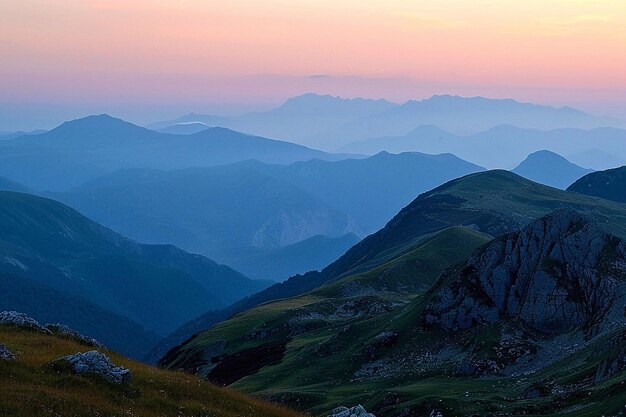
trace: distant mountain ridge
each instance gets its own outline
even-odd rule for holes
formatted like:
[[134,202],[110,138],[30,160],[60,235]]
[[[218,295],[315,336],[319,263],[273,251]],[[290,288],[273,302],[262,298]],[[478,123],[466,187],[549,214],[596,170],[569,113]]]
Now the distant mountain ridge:
[[521,176],[536,182],[561,189],[565,189],[578,179],[594,171],[580,167],[570,162],[563,157],[553,152],[543,150],[532,153],[514,169],[511,171]]
[[98,115],[67,122],[48,132],[37,135],[29,135],[2,142],[0,146],[0,175],[5,176],[38,190],[57,190],[71,188],[93,178],[125,168],[147,168],[170,169],[222,165],[250,159],[255,159],[270,163],[288,163],[315,158],[336,160],[343,158],[291,143],[243,134],[224,128],[210,128],[190,135],[166,134],[146,129],[107,115]]
[[[596,128],[588,130],[573,128],[564,128],[549,130],[529,129],[508,125],[499,125],[488,130],[467,136],[454,135],[434,126],[424,126],[414,129],[404,136],[372,138],[345,146],[339,151],[366,154],[373,154],[385,150],[391,152],[400,152],[415,151],[429,153],[449,152],[468,161],[490,168],[512,169],[531,153],[542,150],[547,150],[567,157],[572,155],[571,161],[585,168],[604,169],[611,167],[612,159],[619,162],[621,158],[626,159],[626,130],[617,128]],[[598,158],[593,156],[593,151],[600,149],[611,153],[611,158]],[[603,159],[608,166],[599,166]]]
[[310,93],[290,98],[281,105],[269,111],[252,113],[234,117],[220,118],[212,116],[188,115],[173,121],[148,125],[159,128],[183,121],[196,121],[246,132],[295,142],[327,150],[339,149],[351,142],[374,137],[404,135],[421,125],[435,125],[445,130],[461,135],[474,134],[504,124],[516,125],[522,128],[551,129],[571,127],[585,129],[608,126],[626,126],[625,122],[615,119],[598,117],[569,107],[558,108],[521,102],[510,99],[493,99],[481,97],[466,97],[447,95],[437,95],[421,100],[410,100],[402,104],[397,104],[386,101],[357,98],[351,99]]

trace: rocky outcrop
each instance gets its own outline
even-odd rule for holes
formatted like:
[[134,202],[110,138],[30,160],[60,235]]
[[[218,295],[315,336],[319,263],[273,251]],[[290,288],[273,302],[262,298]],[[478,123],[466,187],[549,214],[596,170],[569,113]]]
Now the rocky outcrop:
[[39,324],[36,320],[30,317],[25,314],[14,311],[4,311],[0,313],[0,325],[12,325],[16,326],[30,329],[44,333],[51,334],[51,332],[43,326]]
[[66,356],[55,361],[55,365],[61,365],[65,364],[69,365],[71,372],[80,375],[97,375],[115,383],[130,383],[132,376],[131,371],[121,366],[118,366],[112,363],[108,356],[95,350],[82,353],[80,352],[75,354]]
[[326,417],[376,417],[375,415],[367,412],[360,404],[351,408],[346,407],[342,406],[336,408],[332,410],[331,414]]
[[0,344],[0,360],[11,361],[11,360],[15,360],[15,355],[2,344]]
[[45,328],[53,334],[60,337],[69,339],[74,340],[84,345],[93,347],[102,348],[106,347],[101,343],[95,339],[84,335],[64,325],[60,324],[46,324]]
[[494,323],[504,319],[516,318],[530,328],[543,333],[552,334],[583,327],[589,328],[603,319],[618,297],[618,284],[626,278],[626,250],[622,241],[601,231],[596,225],[580,214],[571,210],[560,210],[533,222],[519,232],[507,234],[475,252],[464,265],[447,270],[440,279],[439,286],[427,307],[424,317],[426,323],[454,331],[469,328],[482,323]]

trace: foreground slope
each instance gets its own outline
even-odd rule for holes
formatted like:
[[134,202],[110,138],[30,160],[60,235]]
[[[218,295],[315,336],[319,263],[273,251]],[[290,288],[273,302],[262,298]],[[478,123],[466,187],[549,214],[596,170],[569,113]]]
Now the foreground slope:
[[[45,313],[47,320],[54,321],[56,312],[68,314],[68,302],[76,308],[76,316],[88,305],[99,306],[93,312],[105,310],[113,315],[122,317],[154,333],[165,335],[184,322],[206,310],[225,305],[264,287],[264,283],[248,279],[235,271],[201,256],[190,254],[172,246],[142,245],[121,236],[81,215],[72,209],[57,202],[27,194],[0,191],[0,270],[5,278],[3,299],[11,308],[35,315]],[[38,300],[27,295],[26,288],[38,288],[45,293],[49,304],[42,310]],[[109,334],[110,338],[103,338],[105,343],[127,352],[120,340],[126,340],[127,334]],[[90,323],[82,321],[80,330],[88,334],[101,326],[100,322],[108,323],[105,316]],[[55,302],[53,294],[65,294]],[[23,300],[27,305],[15,305],[18,299]]]
[[571,185],[568,190],[587,195],[600,197],[609,200],[621,202],[626,202],[626,167],[622,167],[598,172],[587,175]]
[[270,417],[296,417],[296,413],[243,395],[231,390],[220,389],[198,378],[180,373],[156,369],[127,359],[115,353],[98,349],[110,356],[113,362],[129,369],[132,373],[132,382],[127,386],[120,386],[95,377],[75,375],[54,370],[48,363],[63,356],[94,349],[74,340],[36,332],[11,326],[0,325],[0,342],[16,355],[16,359],[9,361],[0,359],[0,414],[13,417],[54,416],[71,416],[80,417],[129,415],[136,416],[199,416],[234,417],[247,416]]
[[[626,248],[622,240],[604,231],[604,226],[570,209],[561,209],[531,222],[520,230],[508,233],[472,251],[464,262],[453,261],[438,277],[422,281],[431,288],[414,290],[412,300],[402,303],[399,290],[380,285],[398,269],[393,267],[373,275],[369,285],[348,285],[353,278],[347,277],[302,296],[265,304],[237,315],[206,332],[200,333],[164,358],[164,365],[185,369],[213,380],[321,415],[339,404],[363,403],[369,411],[387,416],[442,415],[449,416],[490,415],[557,415],[576,416],[616,415],[623,410],[626,394],[622,388],[626,378],[626,321],[622,312],[626,294]],[[404,276],[419,281],[431,274],[421,274],[423,263],[419,270]]]
[[296,296],[343,277],[371,270],[387,262],[425,236],[455,226],[464,226],[494,237],[519,229],[535,219],[560,208],[573,208],[591,217],[603,228],[622,238],[626,236],[626,205],[560,190],[535,183],[507,171],[497,170],[473,174],[454,180],[421,195],[403,209],[382,229],[359,242],[338,259],[321,271],[293,277],[283,283],[274,285],[223,310],[209,312],[187,323],[153,350],[152,360],[194,333],[208,328],[236,313],[272,300]]

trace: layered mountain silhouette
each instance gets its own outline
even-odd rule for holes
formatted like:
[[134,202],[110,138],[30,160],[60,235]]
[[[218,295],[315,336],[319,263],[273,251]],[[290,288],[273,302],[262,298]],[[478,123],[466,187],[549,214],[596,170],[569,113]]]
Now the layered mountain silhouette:
[[[572,155],[572,162],[586,168],[601,169],[612,168],[626,157],[626,130],[614,128],[597,128],[589,130],[570,128],[547,130],[529,129],[508,125],[501,125],[479,133],[463,136],[452,134],[433,126],[421,126],[402,136],[372,138],[343,147],[340,151],[367,154],[372,154],[385,150],[391,152],[416,151],[430,153],[450,152],[461,158],[489,168],[497,168],[512,169],[529,154],[542,150],[548,150],[566,157]],[[598,151],[602,155],[609,153],[613,156],[609,158],[598,156]]]
[[370,158],[331,162],[317,159],[288,165],[273,165],[251,161],[220,167],[171,171],[141,170],[126,170],[93,180],[71,191],[51,195],[98,221],[136,240],[152,243],[170,243],[228,264],[252,277],[282,280],[296,274],[322,268],[345,252],[359,238],[376,230],[419,193],[450,179],[483,169],[450,155],[430,155],[411,153],[396,155],[381,153]]
[[[119,235],[55,201],[27,194],[2,191],[0,195],[0,266],[3,287],[0,309],[11,309],[27,312],[42,320],[65,322],[88,334],[100,337],[108,345],[134,356],[139,356],[160,335],[167,334],[184,322],[210,309],[228,304],[265,287],[266,283],[249,279],[231,269],[198,255],[192,255],[170,245],[142,245]],[[131,337],[130,331],[135,331],[137,338]]]
[[[438,95],[422,100],[412,100],[400,105],[383,100],[349,99],[309,93],[301,96],[291,98],[275,109],[233,117],[220,117],[191,114],[172,121],[152,124],[150,128],[161,128],[180,122],[201,122],[209,125],[226,127],[253,134],[287,140],[329,150],[337,149],[351,142],[374,137],[404,135],[421,125],[435,125],[447,131],[462,135],[472,134],[487,130],[499,125],[507,124],[527,128],[541,129],[572,128],[588,129],[607,126],[625,126],[621,120],[597,117],[569,107],[556,108],[520,102],[508,99],[492,99],[481,97],[465,97],[445,95]],[[395,151],[391,149],[378,149],[375,153],[381,150]],[[402,149],[406,151],[420,149]]]
[[164,134],[140,127],[106,115],[99,115],[67,122],[48,132],[37,135],[29,135],[3,142],[0,146],[0,175],[8,177],[37,190],[60,190],[77,186],[88,180],[120,169],[141,167],[146,168],[171,169],[221,165],[251,159],[272,163],[288,163],[315,158],[324,159],[342,159],[338,157],[295,144],[242,134],[225,128],[212,128],[188,135]]
[[199,122],[214,126],[228,127],[232,129],[257,135],[295,142],[318,148],[335,149],[334,142],[327,142],[327,133],[333,129],[355,120],[372,116],[388,110],[397,105],[385,100],[375,100],[358,98],[352,99],[309,93],[291,98],[276,108],[267,111],[251,113],[233,117],[219,117],[208,115],[189,114],[172,121],[152,124],[147,127],[159,129],[179,123]]
[[626,202],[626,167],[617,168],[593,173],[580,179],[571,185],[568,190],[592,196],[595,196],[610,200],[621,202]]
[[515,168],[512,172],[539,183],[552,186],[556,188],[565,189],[578,179],[594,171],[580,167],[570,162],[561,156],[553,152],[547,151],[538,151],[531,154]]

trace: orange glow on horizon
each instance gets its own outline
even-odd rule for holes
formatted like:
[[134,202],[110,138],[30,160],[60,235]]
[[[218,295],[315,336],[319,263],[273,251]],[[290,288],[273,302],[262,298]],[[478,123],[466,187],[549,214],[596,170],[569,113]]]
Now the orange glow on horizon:
[[[350,95],[382,96],[401,101],[431,91],[508,96],[550,101],[619,100],[626,91],[626,2],[619,0],[424,0],[417,2],[409,0],[268,0],[264,1],[136,0],[0,0],[0,95],[16,100],[44,100],[53,96],[77,100],[81,91],[94,99],[118,96],[138,99],[156,97],[177,99],[210,97],[242,100],[271,99],[317,85],[323,90]],[[255,86],[255,78],[273,76],[273,84]],[[308,82],[306,77],[317,74],[331,75],[326,81]],[[350,77],[362,79],[351,86],[340,84]]]

